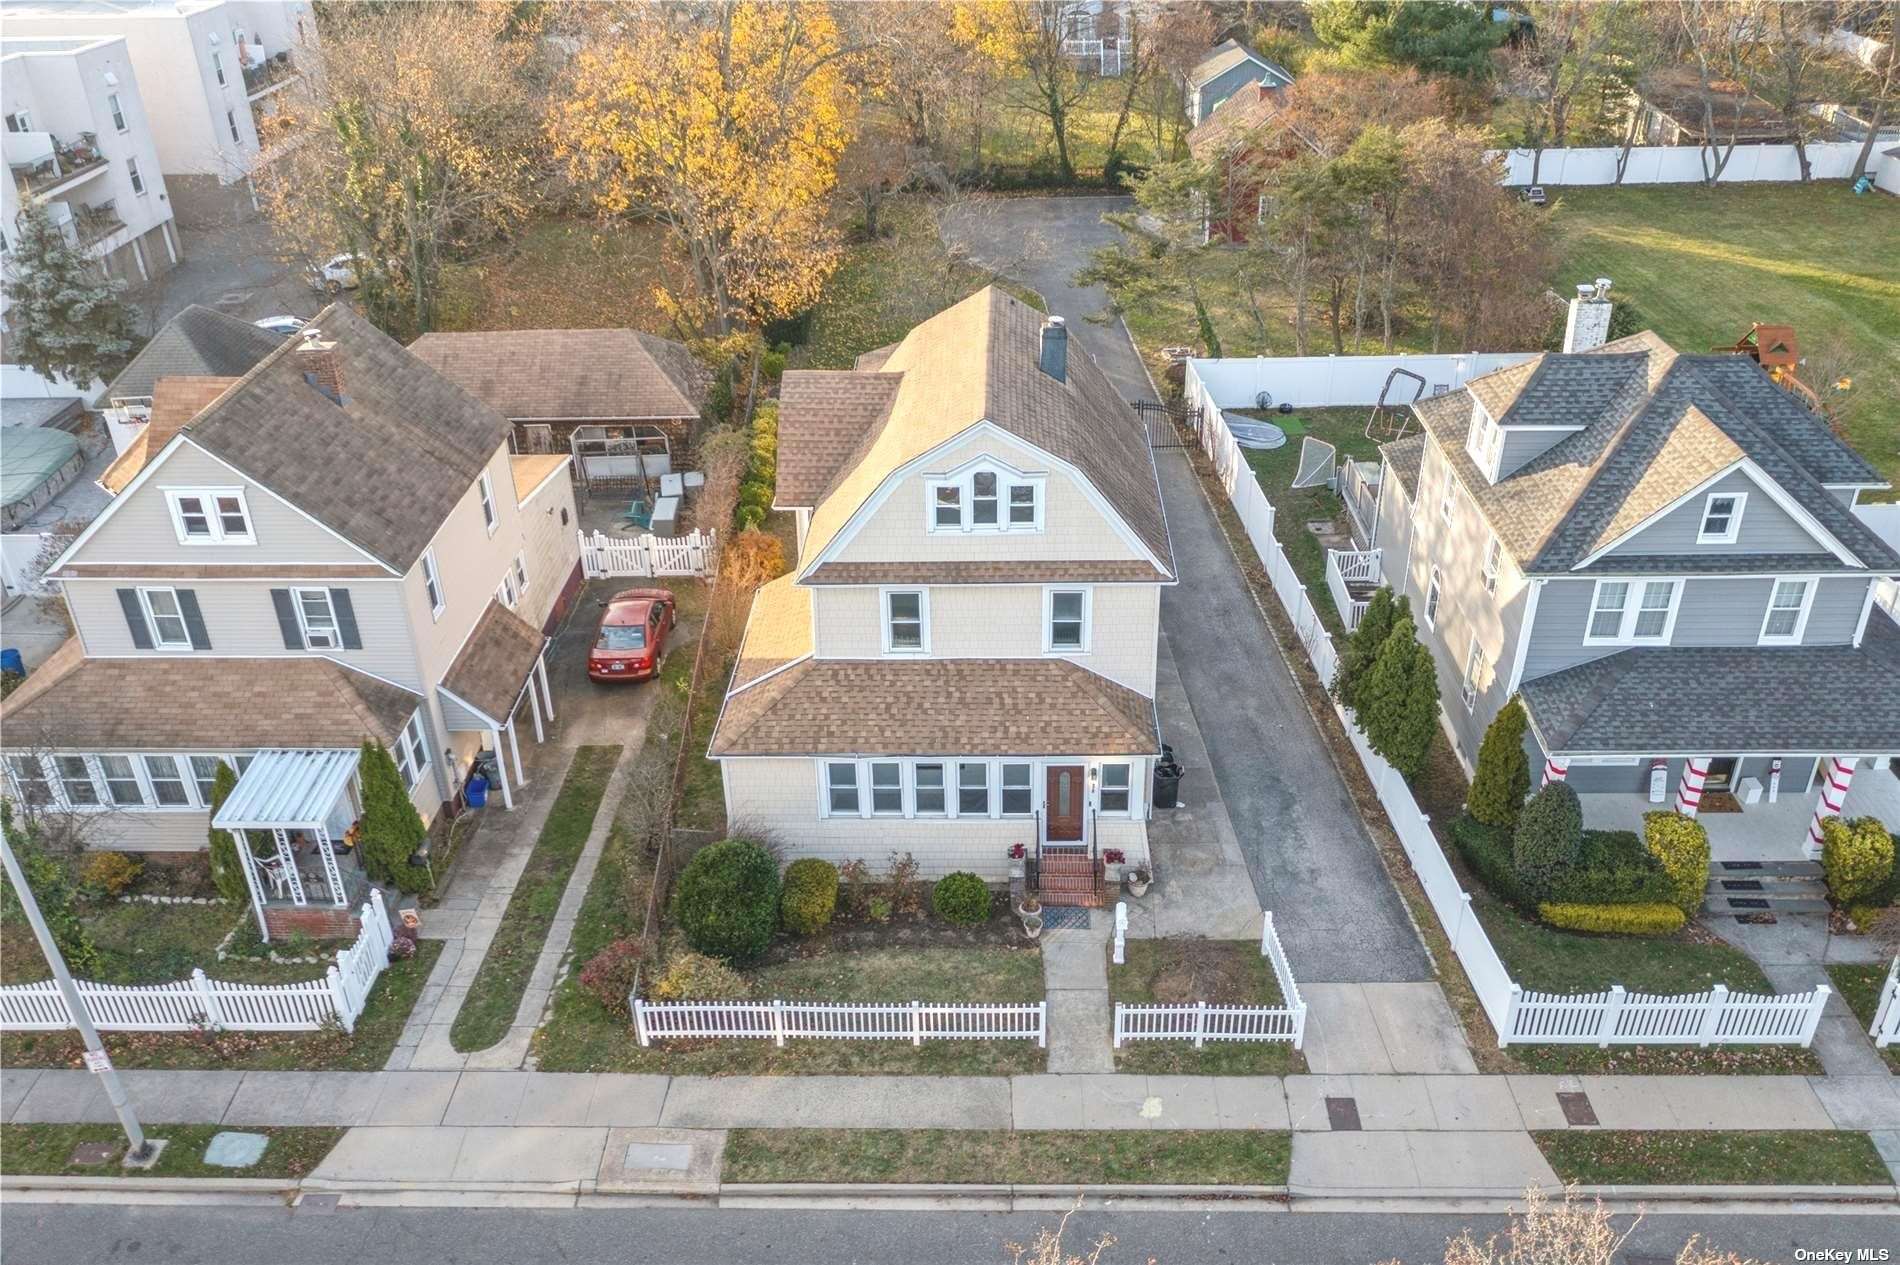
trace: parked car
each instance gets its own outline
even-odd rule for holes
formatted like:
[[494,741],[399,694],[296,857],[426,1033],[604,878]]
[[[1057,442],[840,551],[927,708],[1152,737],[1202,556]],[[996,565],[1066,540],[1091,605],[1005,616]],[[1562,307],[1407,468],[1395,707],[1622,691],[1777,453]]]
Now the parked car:
[[606,681],[649,679],[657,674],[668,637],[676,622],[676,600],[671,591],[662,589],[626,589],[605,600],[595,639],[588,655],[587,672],[592,680]]
[[360,260],[352,253],[346,252],[334,256],[328,260],[309,268],[306,273],[306,279],[312,288],[334,294],[343,290],[356,288],[359,283],[357,268]]
[[287,337],[301,330],[308,322],[294,316],[285,314],[266,317],[253,322],[255,326],[272,333]]

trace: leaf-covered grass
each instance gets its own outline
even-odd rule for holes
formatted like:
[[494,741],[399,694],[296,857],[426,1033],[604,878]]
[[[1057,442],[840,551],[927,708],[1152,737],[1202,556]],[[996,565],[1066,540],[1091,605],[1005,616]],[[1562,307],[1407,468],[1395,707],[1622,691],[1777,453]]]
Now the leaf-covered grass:
[[450,264],[443,268],[443,290],[436,328],[443,331],[567,328],[633,327],[668,337],[679,337],[652,298],[656,286],[691,286],[690,274],[663,225],[652,222],[600,222],[588,217],[555,217],[528,224],[504,253],[473,264]]
[[[1223,1005],[1281,1006],[1284,1000],[1268,959],[1260,954],[1258,942],[1173,939],[1139,939],[1126,942],[1124,965],[1108,965],[1110,1001],[1133,1004],[1206,1002]],[[1128,1074],[1286,1075],[1305,1071],[1304,1057],[1287,1042],[1205,1042],[1198,1052],[1189,1040],[1129,1042],[1115,1052],[1116,1070]]]
[[[1685,354],[1733,343],[1756,322],[1793,324],[1801,353],[1815,363],[1852,372],[1857,388],[1845,430],[1848,440],[1887,478],[1900,484],[1900,251],[1874,246],[1900,240],[1900,206],[1891,197],[1854,195],[1844,182],[1811,184],[1565,189],[1552,213],[1562,263],[1553,284],[1561,294],[1573,283],[1604,275],[1615,280],[1614,295],[1634,304],[1642,321]],[[1875,492],[1863,500],[1895,495]]]
[[[205,1163],[204,1153],[213,1136],[225,1128],[218,1125],[154,1125],[145,1128],[148,1139],[163,1139],[168,1143],[151,1169],[127,1170],[120,1162],[125,1152],[125,1137],[116,1125],[0,1124],[0,1171],[8,1175],[121,1176],[177,1178],[207,1178],[226,1177],[299,1179],[313,1170],[347,1130],[338,1126],[246,1126],[233,1131],[268,1135],[269,1141],[259,1162],[247,1168],[228,1168]],[[114,1149],[104,1164],[75,1165],[70,1162],[74,1149],[82,1143],[107,1143]]]
[[[112,901],[79,908],[80,917],[99,955],[99,964],[85,976],[103,984],[150,985],[188,979],[195,967],[213,978],[246,983],[277,983],[322,978],[322,964],[298,963],[279,964],[260,958],[233,957],[220,962],[215,955],[219,944],[237,927],[241,932],[252,917],[248,907],[222,903],[207,905]],[[50,979],[52,975],[22,915],[6,919],[3,953],[0,957],[0,982],[11,984]],[[302,956],[329,946],[279,943],[277,950]]]
[[603,745],[579,747],[516,886],[495,936],[451,1028],[451,1042],[457,1051],[484,1050],[504,1037],[513,1020],[573,870],[586,841],[621,748]]
[[[374,1071],[383,1069],[443,947],[440,940],[421,940],[415,958],[391,963],[375,986],[352,1035],[338,1029],[308,1033],[231,1032],[197,1034],[104,1032],[101,1036],[117,1067],[190,1070],[307,1070]],[[57,1032],[15,1032],[0,1034],[0,1064],[8,1067],[83,1068],[83,1044],[75,1031]]]
[[[1885,981],[1888,968],[1885,964],[1831,964],[1826,967],[1832,984],[1855,1015],[1862,1032],[1866,1032],[1872,1025],[1878,1008],[1880,991]],[[1890,1046],[1880,1052],[1890,1067],[1900,1073],[1900,1046]]]
[[722,1174],[724,1182],[824,1183],[1285,1185],[1290,1165],[1290,1134],[1270,1131],[1072,1131],[768,1129],[745,1128],[728,1132]]
[[1706,1131],[1568,1130],[1532,1134],[1561,1180],[1588,1185],[1891,1185],[1892,1177],[1867,1133],[1840,1131]]

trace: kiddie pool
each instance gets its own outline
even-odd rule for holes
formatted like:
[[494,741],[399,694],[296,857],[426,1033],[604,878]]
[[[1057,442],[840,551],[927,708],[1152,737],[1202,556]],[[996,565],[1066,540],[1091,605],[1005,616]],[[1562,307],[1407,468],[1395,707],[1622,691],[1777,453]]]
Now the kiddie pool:
[[1287,444],[1287,436],[1279,426],[1270,422],[1240,419],[1228,419],[1228,427],[1238,444],[1246,448],[1262,450],[1276,449]]

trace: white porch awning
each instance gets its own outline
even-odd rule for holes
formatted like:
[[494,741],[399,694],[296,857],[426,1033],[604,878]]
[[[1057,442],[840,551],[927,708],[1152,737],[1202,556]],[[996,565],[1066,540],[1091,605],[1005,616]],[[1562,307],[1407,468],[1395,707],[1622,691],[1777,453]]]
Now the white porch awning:
[[217,829],[300,829],[313,831],[323,827],[358,766],[360,755],[358,748],[313,750],[280,749],[259,751],[212,822]]

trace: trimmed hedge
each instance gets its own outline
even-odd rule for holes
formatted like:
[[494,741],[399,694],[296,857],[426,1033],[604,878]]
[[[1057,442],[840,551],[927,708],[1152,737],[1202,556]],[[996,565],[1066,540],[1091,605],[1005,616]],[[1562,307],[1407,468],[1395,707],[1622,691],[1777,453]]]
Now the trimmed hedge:
[[1821,861],[1828,892],[1837,905],[1844,907],[1873,902],[1871,898],[1885,890],[1894,870],[1895,848],[1892,836],[1877,818],[1866,816],[1848,821],[1829,817],[1822,821],[1823,848]]
[[1645,846],[1637,832],[1585,830],[1576,865],[1556,878],[1551,885],[1550,899],[1557,903],[1611,905],[1627,904],[1676,903],[1676,885]]
[[808,857],[793,862],[784,872],[780,905],[782,922],[786,930],[801,936],[813,935],[827,927],[834,915],[838,899],[839,880],[837,868],[826,860]]
[[1644,814],[1646,848],[1670,880],[1673,890],[1672,900],[1685,916],[1692,916],[1699,908],[1705,896],[1709,875],[1711,854],[1706,830],[1699,822],[1672,811],[1653,811]]
[[1567,782],[1553,781],[1541,788],[1522,808],[1513,839],[1514,868],[1518,885],[1528,895],[1541,900],[1548,896],[1555,881],[1575,868],[1581,850],[1582,834],[1581,804],[1576,792]]
[[1544,903],[1538,906],[1538,916],[1551,926],[1576,931],[1641,936],[1664,936],[1680,930],[1687,920],[1679,906],[1668,903],[1613,904]]
[[932,904],[936,913],[946,921],[958,925],[974,925],[987,921],[991,912],[991,896],[982,879],[970,872],[953,872],[938,880],[932,890]]
[[1450,834],[1461,857],[1483,885],[1498,897],[1526,912],[1533,911],[1535,904],[1518,884],[1514,863],[1511,832],[1507,829],[1486,825],[1467,814],[1456,819],[1450,827]]
[[778,924],[780,880],[777,862],[763,846],[750,840],[728,839],[707,846],[696,853],[680,872],[674,896],[674,913],[689,944],[701,953],[742,963],[757,957],[767,948]]

